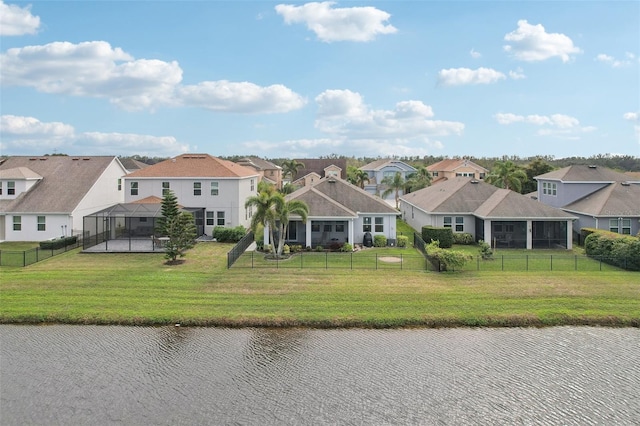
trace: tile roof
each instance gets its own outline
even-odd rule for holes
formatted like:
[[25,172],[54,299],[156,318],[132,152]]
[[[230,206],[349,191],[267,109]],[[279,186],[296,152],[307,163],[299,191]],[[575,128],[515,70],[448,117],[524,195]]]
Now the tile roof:
[[572,218],[573,216],[559,209],[545,205],[529,197],[509,190],[498,188],[485,182],[465,177],[455,177],[434,186],[430,186],[402,196],[401,200],[411,204],[427,212],[444,213],[472,214],[484,218],[526,218],[530,219],[541,218]]
[[10,175],[23,168],[27,169],[31,172],[22,171],[28,175],[38,175],[43,178],[28,191],[21,194],[13,200],[4,200],[0,208],[3,212],[37,213],[71,213],[78,205],[82,199],[110,164],[118,159],[114,156],[13,156],[6,159],[0,166],[0,173],[6,173]]
[[207,178],[240,178],[253,176],[257,176],[256,171],[252,169],[233,162],[214,157],[208,154],[183,154],[128,174],[126,178],[177,178],[186,177]]
[[286,196],[287,201],[293,199],[305,201],[309,207],[309,216],[316,217],[355,217],[359,213],[398,214],[398,211],[383,200],[368,193],[362,189],[343,180],[331,178],[324,178],[315,184],[304,187]]

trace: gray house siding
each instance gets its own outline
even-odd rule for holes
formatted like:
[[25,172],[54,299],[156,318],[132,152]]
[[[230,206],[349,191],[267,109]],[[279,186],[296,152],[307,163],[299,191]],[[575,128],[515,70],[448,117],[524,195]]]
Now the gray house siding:
[[[578,200],[594,192],[607,186],[607,183],[564,183],[559,181],[549,180],[538,180],[538,199],[545,204],[554,207],[560,208]],[[555,196],[544,193],[543,187],[545,182],[549,184],[556,184],[556,194]]]

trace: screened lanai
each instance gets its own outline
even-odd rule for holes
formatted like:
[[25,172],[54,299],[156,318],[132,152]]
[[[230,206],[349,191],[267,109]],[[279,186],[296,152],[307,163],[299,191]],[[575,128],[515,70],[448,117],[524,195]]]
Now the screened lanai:
[[157,222],[162,215],[160,198],[151,202],[143,202],[118,204],[84,217],[83,222],[83,251],[94,252],[147,252],[164,251],[165,236],[155,234]]

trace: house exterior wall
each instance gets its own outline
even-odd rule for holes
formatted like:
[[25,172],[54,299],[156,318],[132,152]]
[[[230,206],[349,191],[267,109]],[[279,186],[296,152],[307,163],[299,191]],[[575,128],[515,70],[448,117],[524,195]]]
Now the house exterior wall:
[[[547,205],[558,208],[565,206],[606,186],[606,183],[587,183],[577,182],[565,183],[555,180],[538,179],[538,200]],[[556,195],[544,194],[544,183],[556,185]]]
[[[0,182],[0,187],[2,190],[0,196],[0,200],[12,200],[19,196],[22,193],[27,191],[40,180],[38,179],[2,179]],[[15,193],[10,195],[8,192],[8,183],[13,181],[14,185]]]
[[[254,176],[242,178],[126,178],[125,193],[125,203],[134,202],[150,196],[163,197],[163,182],[169,182],[169,188],[176,196],[179,204],[186,208],[200,208],[205,209],[205,216],[204,233],[211,235],[215,226],[235,227],[241,225],[248,228],[251,220],[251,212],[244,208],[245,200],[257,192],[257,186],[259,175]],[[138,182],[138,195],[131,195],[131,182]],[[211,195],[212,189],[212,182],[217,182],[218,195]],[[198,181],[200,185],[200,195],[194,195],[194,185]],[[224,212],[224,226],[218,222],[218,212]],[[213,223],[208,222],[206,212],[214,212]]]
[[[78,233],[72,234],[71,230],[72,218],[67,214],[45,214],[47,213],[33,214],[31,213],[23,214],[12,213],[5,216],[5,241],[43,241],[64,236],[70,236]],[[44,216],[45,219],[43,232],[38,230],[38,216]],[[19,231],[14,230],[14,217],[19,215],[21,224]]]

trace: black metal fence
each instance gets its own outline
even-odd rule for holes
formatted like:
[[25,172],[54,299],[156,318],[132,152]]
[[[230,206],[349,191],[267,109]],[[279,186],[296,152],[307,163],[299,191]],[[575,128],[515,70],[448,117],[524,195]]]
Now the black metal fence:
[[227,268],[231,268],[232,265],[236,262],[239,257],[241,257],[246,250],[254,241],[254,233],[250,230],[227,254]]
[[76,249],[82,246],[82,238],[78,237],[74,243],[55,249],[43,249],[38,247],[26,250],[0,250],[0,266],[5,266],[24,267],[63,253]]

